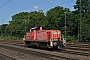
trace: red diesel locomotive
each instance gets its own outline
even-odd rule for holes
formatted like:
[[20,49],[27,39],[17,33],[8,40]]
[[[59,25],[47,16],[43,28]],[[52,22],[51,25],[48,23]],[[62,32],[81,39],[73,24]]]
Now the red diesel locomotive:
[[62,37],[61,31],[59,30],[46,30],[42,27],[37,28],[39,27],[37,27],[33,27],[35,28],[31,28],[29,32],[26,32],[26,36],[24,41],[25,41],[26,46],[30,47],[28,46],[34,46],[46,48],[55,48],[59,49],[65,46],[66,44],[66,39]]

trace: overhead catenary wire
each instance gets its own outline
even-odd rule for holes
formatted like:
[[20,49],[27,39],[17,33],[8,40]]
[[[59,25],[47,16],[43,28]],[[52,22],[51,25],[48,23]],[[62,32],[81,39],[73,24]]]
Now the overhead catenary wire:
[[[68,3],[72,1],[73,1],[75,0],[71,0],[67,1],[56,5],[60,5]],[[52,7],[48,7],[44,9],[41,10],[44,10],[48,9],[55,6],[50,6]]]
[[[63,2],[59,4],[56,5],[60,5],[68,3],[72,1],[75,1],[73,0],[68,0],[70,1]],[[44,10],[45,10],[50,8],[55,6],[51,6],[43,9],[40,10]],[[41,0],[37,2],[32,4],[32,5],[35,4],[40,3],[38,2],[43,1]],[[38,6],[37,4],[36,6]],[[38,8],[40,9],[40,7]]]
[[[12,0],[9,0],[1,6],[0,5],[0,10],[2,8],[10,2]],[[56,4],[59,5],[66,4],[72,1],[75,1],[73,0],[68,0],[70,1],[63,2],[59,4]],[[42,9],[40,10],[46,10],[50,8],[55,6],[56,5],[53,6]],[[39,0],[39,1],[32,4],[33,6],[33,4],[37,4],[41,1],[42,1],[44,0]]]
[[12,0],[10,0],[8,1],[1,6],[0,9],[10,2]]

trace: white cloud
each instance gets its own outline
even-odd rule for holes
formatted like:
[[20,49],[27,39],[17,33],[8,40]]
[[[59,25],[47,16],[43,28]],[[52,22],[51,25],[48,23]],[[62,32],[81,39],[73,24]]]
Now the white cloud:
[[33,8],[40,8],[38,6],[34,6]]
[[75,11],[75,9],[73,8],[70,9],[71,11]]

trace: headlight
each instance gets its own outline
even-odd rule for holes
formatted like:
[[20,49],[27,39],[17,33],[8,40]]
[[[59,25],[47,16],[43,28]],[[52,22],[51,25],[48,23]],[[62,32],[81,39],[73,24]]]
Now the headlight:
[[57,44],[57,42],[56,42],[53,43],[55,47]]

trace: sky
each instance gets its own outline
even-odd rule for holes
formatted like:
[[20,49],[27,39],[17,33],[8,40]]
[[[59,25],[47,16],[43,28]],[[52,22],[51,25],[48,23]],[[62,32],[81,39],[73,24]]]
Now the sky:
[[37,11],[39,9],[44,11],[42,12],[46,13],[48,10],[57,6],[60,6],[65,8],[69,8],[71,11],[75,9],[73,7],[75,4],[76,0],[0,0],[0,25],[3,24],[8,24],[10,20],[11,21],[12,20],[12,16],[21,12],[26,12]]

